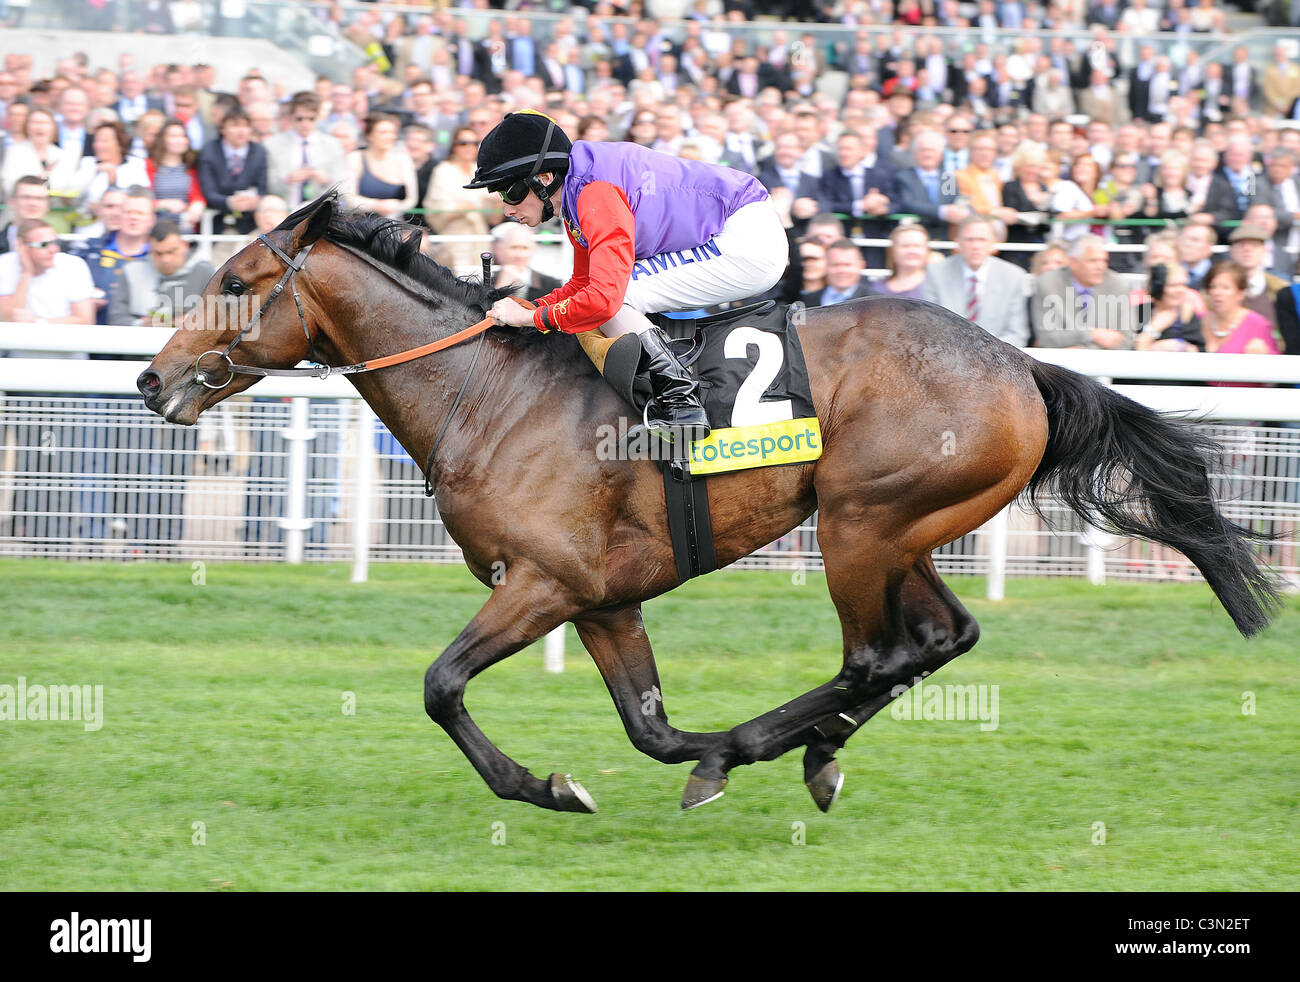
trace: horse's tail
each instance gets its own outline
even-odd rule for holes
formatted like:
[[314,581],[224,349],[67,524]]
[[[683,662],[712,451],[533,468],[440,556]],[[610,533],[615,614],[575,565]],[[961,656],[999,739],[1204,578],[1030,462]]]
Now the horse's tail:
[[1269,538],[1229,522],[1220,512],[1207,474],[1222,450],[1215,442],[1181,422],[1162,415],[1119,394],[1092,379],[1063,368],[1031,359],[1033,376],[1047,408],[1049,430],[1045,453],[1026,490],[1032,505],[1042,516],[1041,495],[1053,492],[1084,519],[1111,532],[1153,540],[1179,550],[1198,567],[1242,634],[1251,636],[1267,625],[1280,598],[1269,574],[1258,565],[1252,544]]

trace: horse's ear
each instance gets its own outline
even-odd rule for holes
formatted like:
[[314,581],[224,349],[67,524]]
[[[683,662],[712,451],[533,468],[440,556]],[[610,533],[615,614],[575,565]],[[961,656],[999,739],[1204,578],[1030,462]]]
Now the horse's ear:
[[319,240],[326,234],[330,221],[333,217],[336,201],[333,194],[326,196],[319,205],[309,216],[304,224],[299,227],[297,248],[301,249]]

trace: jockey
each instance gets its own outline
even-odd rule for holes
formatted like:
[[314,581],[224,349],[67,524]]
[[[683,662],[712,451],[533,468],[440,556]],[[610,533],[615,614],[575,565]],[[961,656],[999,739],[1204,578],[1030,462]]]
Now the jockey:
[[598,329],[609,339],[634,332],[640,341],[654,394],[646,416],[651,429],[698,439],[708,435],[710,425],[697,393],[698,385],[668,345],[666,335],[644,315],[657,312],[691,310],[754,296],[773,287],[784,273],[788,256],[787,238],[765,188],[752,176],[734,169],[674,157],[630,143],[572,142],[549,116],[529,110],[508,114],[481,142],[475,176],[466,188],[486,188],[501,195],[506,217],[534,228],[559,213],[575,251],[571,280],[537,301],[535,310],[506,299],[495,304],[489,314],[498,324],[577,334]]

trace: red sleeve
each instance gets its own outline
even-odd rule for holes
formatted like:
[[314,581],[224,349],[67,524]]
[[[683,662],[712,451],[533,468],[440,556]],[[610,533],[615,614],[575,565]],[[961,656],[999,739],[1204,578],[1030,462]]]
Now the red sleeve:
[[576,242],[572,231],[566,223],[565,230],[574,251],[573,272],[569,281],[534,302],[536,307],[540,308],[557,302],[570,296],[587,285],[589,268],[589,253],[587,249]]
[[622,191],[608,182],[592,182],[583,189],[576,200],[576,219],[588,242],[587,248],[574,244],[574,274],[570,281],[538,302],[539,308],[534,316],[534,325],[541,331],[559,330],[567,333],[579,333],[598,328],[612,318],[622,305],[632,273],[634,258],[635,223],[630,207]]
[[192,204],[196,202],[207,204],[202,194],[196,170],[192,168],[189,172],[191,179],[189,199],[187,203]]

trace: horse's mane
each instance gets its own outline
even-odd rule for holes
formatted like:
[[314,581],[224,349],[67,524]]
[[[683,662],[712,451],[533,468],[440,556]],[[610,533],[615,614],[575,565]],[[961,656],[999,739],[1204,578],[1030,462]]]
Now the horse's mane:
[[[325,236],[327,240],[362,252],[386,266],[440,295],[486,313],[495,302],[513,294],[514,286],[494,288],[473,277],[459,277],[420,251],[423,230],[409,223],[369,213],[344,209],[338,203],[338,191],[334,189],[301,207],[282,221],[276,230],[290,230],[306,220],[328,201],[334,205]],[[537,331],[493,327],[491,332],[522,347],[547,346],[549,339]],[[550,349],[559,347],[551,342]]]

